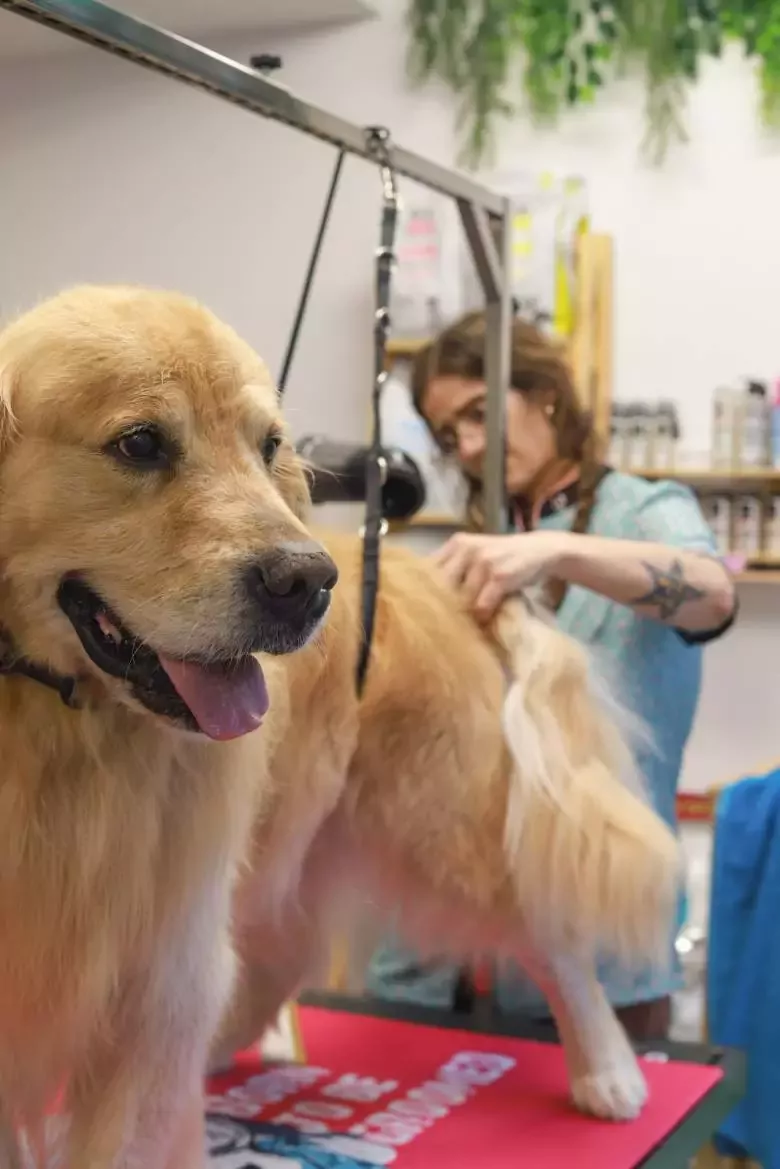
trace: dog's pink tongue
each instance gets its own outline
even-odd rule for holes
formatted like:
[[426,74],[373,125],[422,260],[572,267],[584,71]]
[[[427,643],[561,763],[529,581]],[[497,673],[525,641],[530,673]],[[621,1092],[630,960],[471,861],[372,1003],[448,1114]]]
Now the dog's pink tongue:
[[160,655],[159,659],[177,692],[189,709],[204,734],[215,740],[227,740],[239,737],[256,729],[260,724],[269,707],[269,699],[262,668],[255,658],[247,657],[228,668],[224,666],[210,666],[176,660]]

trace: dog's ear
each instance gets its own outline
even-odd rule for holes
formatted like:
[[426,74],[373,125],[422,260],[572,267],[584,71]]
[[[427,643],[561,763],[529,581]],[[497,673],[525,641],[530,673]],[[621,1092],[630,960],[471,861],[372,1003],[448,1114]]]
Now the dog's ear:
[[274,472],[274,477],[277,487],[286,503],[296,517],[305,523],[308,518],[311,505],[310,485],[311,475],[308,463],[296,452],[292,445],[285,442],[279,451]]

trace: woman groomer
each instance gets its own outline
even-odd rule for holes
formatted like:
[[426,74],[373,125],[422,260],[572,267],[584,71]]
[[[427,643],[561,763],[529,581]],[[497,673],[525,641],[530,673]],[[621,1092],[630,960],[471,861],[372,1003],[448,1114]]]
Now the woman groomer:
[[[513,326],[510,385],[506,405],[506,478],[513,532],[505,535],[479,535],[485,438],[484,315],[471,314],[451,327],[416,357],[412,375],[413,400],[442,452],[456,457],[468,481],[470,526],[477,530],[450,538],[436,557],[443,572],[464,591],[479,618],[487,619],[506,595],[542,580],[561,628],[592,648],[601,667],[624,702],[648,724],[655,742],[638,759],[657,811],[673,826],[678,778],[700,691],[702,645],[724,633],[734,620],[736,605],[733,582],[716,555],[711,533],[691,492],[673,481],[655,483],[602,466],[589,416],[580,406],[567,364],[552,341],[530,324],[517,320]],[[468,973],[451,966],[420,961],[399,942],[386,943],[371,962],[367,990],[382,997],[452,1008]],[[603,982],[629,1033],[635,1038],[662,1038],[669,1026],[671,994],[679,984],[676,962],[670,975],[629,978],[614,966],[601,972]],[[493,993],[497,1008],[542,1020],[548,1017],[545,1001],[518,969],[493,974]]]

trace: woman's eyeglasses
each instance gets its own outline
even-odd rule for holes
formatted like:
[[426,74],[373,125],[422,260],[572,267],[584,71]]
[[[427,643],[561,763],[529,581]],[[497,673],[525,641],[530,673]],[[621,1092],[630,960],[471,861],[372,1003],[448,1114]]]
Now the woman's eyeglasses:
[[435,440],[440,451],[446,455],[452,455],[457,452],[461,436],[475,436],[475,432],[484,430],[486,413],[485,400],[481,398],[470,403],[462,409],[456,419],[451,423],[445,425],[435,432]]

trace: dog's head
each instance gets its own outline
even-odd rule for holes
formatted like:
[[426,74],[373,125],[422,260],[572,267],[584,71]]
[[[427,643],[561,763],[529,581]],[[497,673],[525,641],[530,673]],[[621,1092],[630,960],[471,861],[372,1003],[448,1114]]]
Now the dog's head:
[[262,672],[252,654],[293,652],[312,637],[326,613],[337,570],[323,548],[311,540],[302,520],[309,502],[306,477],[286,434],[274,385],[259,358],[233,331],[201,307],[180,295],[125,288],[78,288],[40,305],[0,334],[0,619],[21,654],[65,674],[96,673],[118,697],[211,737],[228,738],[257,726],[267,704]]

